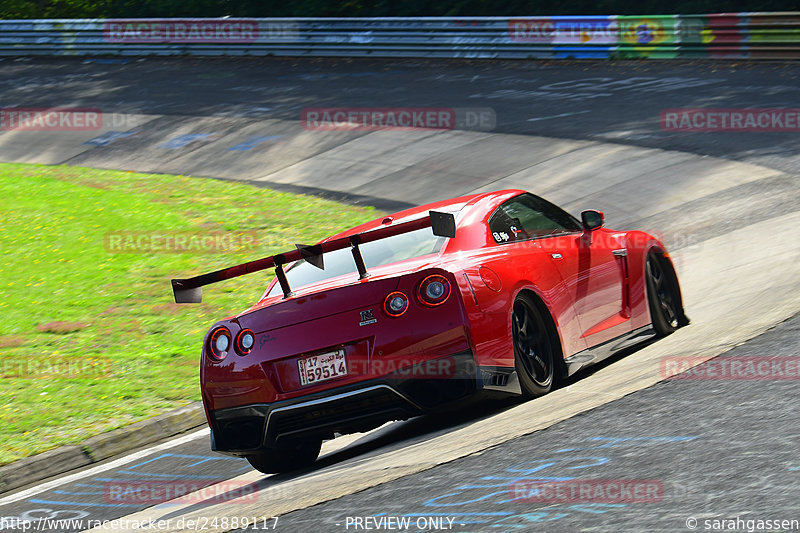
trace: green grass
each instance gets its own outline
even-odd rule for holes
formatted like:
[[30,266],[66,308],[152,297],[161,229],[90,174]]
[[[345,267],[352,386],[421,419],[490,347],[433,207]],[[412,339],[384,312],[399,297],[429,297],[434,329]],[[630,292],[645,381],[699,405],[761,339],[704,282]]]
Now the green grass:
[[[242,184],[180,176],[145,174],[63,166],[0,164],[0,376],[0,464],[99,434],[199,399],[199,352],[205,330],[216,320],[241,311],[257,300],[273,273],[258,273],[207,287],[203,304],[177,306],[173,303],[169,278],[187,277],[292,248],[294,242],[311,242],[381,215],[371,208],[352,207],[307,196],[285,194]],[[115,253],[106,245],[110,235],[220,232],[256,231],[259,245],[222,253]]]

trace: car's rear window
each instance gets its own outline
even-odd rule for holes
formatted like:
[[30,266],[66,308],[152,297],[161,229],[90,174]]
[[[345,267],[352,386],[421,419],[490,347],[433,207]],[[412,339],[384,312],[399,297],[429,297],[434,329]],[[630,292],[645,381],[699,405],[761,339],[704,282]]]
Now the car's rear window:
[[[359,246],[367,269],[409,259],[439,252],[446,238],[433,235],[431,228],[424,228],[410,232],[363,244]],[[297,261],[286,272],[290,287],[294,288],[315,283],[327,279],[351,273],[355,274],[357,271],[351,250],[348,248],[324,254],[324,270],[319,269],[303,260]],[[281,288],[277,283],[270,291],[268,296],[281,295]]]

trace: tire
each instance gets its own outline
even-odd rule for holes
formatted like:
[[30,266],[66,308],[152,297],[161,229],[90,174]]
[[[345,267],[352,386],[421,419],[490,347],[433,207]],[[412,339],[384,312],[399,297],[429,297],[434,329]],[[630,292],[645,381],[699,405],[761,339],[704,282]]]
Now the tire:
[[544,395],[551,390],[554,380],[554,350],[549,329],[536,304],[532,298],[523,294],[517,297],[514,303],[512,313],[512,340],[514,351],[515,365],[524,399],[529,399]]
[[678,329],[684,320],[680,293],[677,283],[677,279],[672,268],[665,259],[656,254],[651,252],[647,258],[645,271],[647,291],[647,298],[653,327],[658,336],[666,336]]
[[283,473],[288,472],[312,465],[316,460],[320,452],[322,441],[315,439],[305,439],[301,440],[295,440],[270,449],[258,454],[245,456],[252,467],[261,472],[267,474]]

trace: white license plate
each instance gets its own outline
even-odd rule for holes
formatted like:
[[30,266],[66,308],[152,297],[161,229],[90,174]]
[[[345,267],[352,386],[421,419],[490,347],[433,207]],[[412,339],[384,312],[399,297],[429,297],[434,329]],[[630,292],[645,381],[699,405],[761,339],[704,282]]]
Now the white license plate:
[[329,380],[347,375],[348,373],[344,350],[338,350],[336,351],[304,358],[298,360],[298,368],[301,385],[308,385]]

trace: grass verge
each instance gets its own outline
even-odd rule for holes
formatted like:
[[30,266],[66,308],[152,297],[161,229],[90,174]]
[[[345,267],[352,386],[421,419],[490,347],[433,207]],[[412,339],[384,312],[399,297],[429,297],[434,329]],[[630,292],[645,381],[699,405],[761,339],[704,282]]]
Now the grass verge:
[[194,275],[292,248],[294,242],[312,242],[380,215],[374,210],[217,180],[62,166],[0,164],[0,317],[0,464],[99,434],[199,399],[198,358],[204,332],[215,320],[243,310],[259,298],[271,275],[264,273],[231,280],[208,289],[204,304],[179,307],[173,303],[169,279]]

